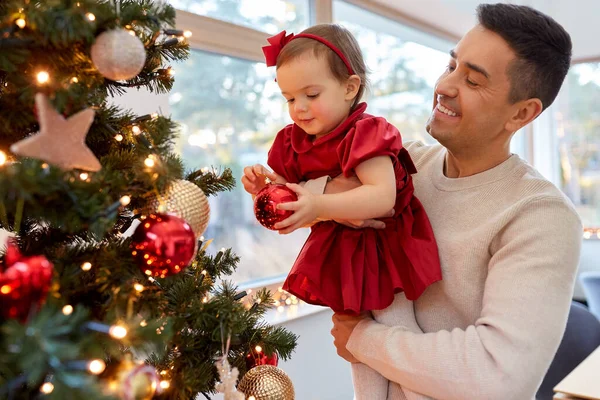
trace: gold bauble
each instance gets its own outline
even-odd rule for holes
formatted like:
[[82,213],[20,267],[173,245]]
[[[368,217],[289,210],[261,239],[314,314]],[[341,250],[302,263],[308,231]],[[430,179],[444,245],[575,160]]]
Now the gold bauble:
[[203,191],[196,185],[190,181],[182,180],[176,180],[170,186],[165,193],[160,196],[160,198],[155,197],[150,204],[150,212],[171,213],[183,219],[189,224],[198,239],[205,231],[209,222],[210,214],[210,210],[208,200]]
[[141,72],[145,64],[146,58],[146,52],[143,44],[137,36],[131,35],[129,30],[124,29],[116,29],[103,32],[98,36],[91,48],[91,58],[96,68],[104,77],[114,81],[127,80],[134,78]]
[[245,394],[246,398],[253,395],[256,400],[294,400],[295,396],[293,385],[290,379],[283,370],[271,365],[260,365],[249,370],[243,377],[238,386],[238,390]]

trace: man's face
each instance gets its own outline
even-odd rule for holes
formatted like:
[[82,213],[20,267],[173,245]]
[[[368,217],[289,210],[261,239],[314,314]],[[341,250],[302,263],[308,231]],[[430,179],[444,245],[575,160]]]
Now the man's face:
[[434,94],[434,107],[427,123],[427,131],[451,152],[472,154],[489,151],[490,147],[505,146],[510,138],[505,129],[506,124],[515,110],[515,106],[509,103],[510,82],[507,73],[508,66],[515,58],[514,52],[500,36],[478,25],[468,32],[451,52],[451,57],[447,68],[437,82]]

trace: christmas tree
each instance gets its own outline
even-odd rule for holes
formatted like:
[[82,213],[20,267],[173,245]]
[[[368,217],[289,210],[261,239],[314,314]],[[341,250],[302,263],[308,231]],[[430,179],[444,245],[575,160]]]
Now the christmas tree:
[[[0,228],[10,232],[12,237],[0,257],[0,398],[19,399],[43,398],[66,399],[178,399],[207,398],[218,389],[229,399],[245,398],[233,385],[250,367],[288,358],[295,347],[297,337],[281,328],[269,326],[260,321],[273,299],[265,289],[257,292],[244,304],[240,300],[247,296],[224,278],[234,271],[238,258],[227,248],[211,256],[205,251],[210,242],[201,236],[208,222],[209,210],[206,197],[234,187],[231,171],[185,171],[181,159],[171,150],[176,136],[176,123],[163,115],[137,115],[111,104],[109,98],[123,94],[128,88],[145,88],[158,93],[169,92],[174,80],[170,63],[188,57],[187,32],[175,30],[175,9],[163,3],[146,0],[3,0],[0,4]],[[272,365],[253,367],[253,381],[239,383],[246,396],[266,384],[277,399],[293,398],[288,377]]]

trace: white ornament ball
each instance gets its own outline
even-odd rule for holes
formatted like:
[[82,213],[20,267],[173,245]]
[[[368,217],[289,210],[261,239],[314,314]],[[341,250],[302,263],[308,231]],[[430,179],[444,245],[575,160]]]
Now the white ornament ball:
[[106,78],[115,81],[132,79],[138,75],[144,67],[146,59],[146,52],[143,44],[138,37],[130,34],[128,30],[124,29],[117,29],[106,31],[99,35],[91,48],[91,58],[98,71]]
[[203,191],[195,184],[186,180],[175,180],[169,187],[159,198],[155,197],[150,204],[151,212],[168,213],[174,214],[183,219],[189,224],[198,239],[205,231],[209,223],[210,213],[209,202]]

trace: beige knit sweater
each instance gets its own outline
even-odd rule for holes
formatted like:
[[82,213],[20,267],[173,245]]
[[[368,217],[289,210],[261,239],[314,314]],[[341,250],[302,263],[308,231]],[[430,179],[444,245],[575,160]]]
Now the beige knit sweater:
[[[442,175],[446,150],[440,146],[428,146],[413,142],[406,145],[418,169],[414,179],[417,197],[421,200],[431,221],[440,252],[443,280],[430,287],[414,304],[416,319],[424,333],[412,333],[400,326],[389,326],[370,320],[359,323],[350,338],[347,348],[355,357],[395,383],[390,384],[388,399],[404,399],[400,385],[435,399],[475,400],[532,400],[558,346],[566,324],[578,262],[582,237],[582,224],[570,201],[532,167],[515,155],[494,168],[470,177],[451,179]],[[414,306],[399,295],[391,306],[375,315],[378,320],[393,320],[395,315],[407,315],[405,308]]]

